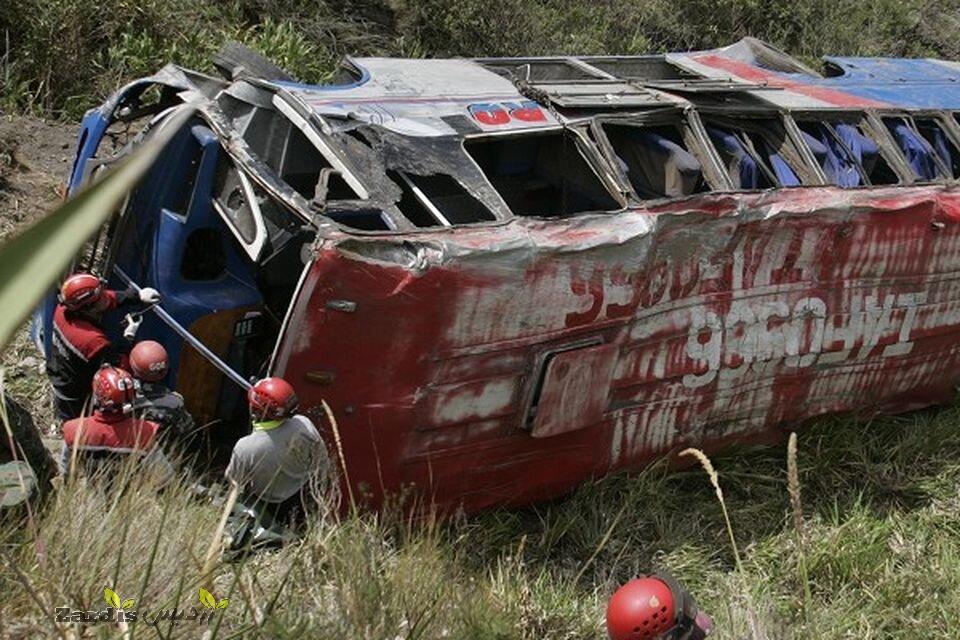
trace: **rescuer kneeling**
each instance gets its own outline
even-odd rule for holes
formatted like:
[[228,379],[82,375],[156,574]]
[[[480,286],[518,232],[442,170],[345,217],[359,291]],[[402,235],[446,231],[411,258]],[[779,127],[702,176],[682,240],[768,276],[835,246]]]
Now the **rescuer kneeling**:
[[699,610],[693,597],[673,578],[666,574],[658,574],[653,576],[634,578],[618,589],[607,604],[606,617],[608,635],[611,640],[703,640],[713,631],[713,621],[707,614]]
[[129,355],[130,367],[138,385],[138,391],[134,404],[135,415],[143,419],[155,422],[161,427],[161,435],[167,444],[180,448],[186,448],[195,426],[193,418],[185,407],[183,396],[167,387],[163,382],[168,372],[169,364],[167,350],[159,343],[148,339],[135,344]]
[[327,463],[326,448],[315,426],[309,418],[297,413],[298,399],[292,385],[280,378],[273,377],[260,380],[248,390],[248,400],[253,431],[236,443],[224,476],[239,489],[238,501],[228,528],[227,547],[233,549],[279,541],[282,522],[292,520],[301,504],[301,493],[313,475],[324,470]]
[[[50,351],[47,356],[46,370],[53,388],[55,411],[60,422],[80,416],[88,397],[90,381],[102,364],[121,365],[119,352],[111,342],[101,324],[103,314],[112,309],[137,301],[150,305],[158,303],[161,297],[155,289],[145,288],[139,290],[115,291],[106,289],[103,281],[93,274],[77,273],[66,279],[61,287],[58,304],[54,312]],[[124,335],[131,341],[137,326],[133,326]]]
[[65,422],[62,429],[64,443],[60,463],[60,471],[65,474],[71,471],[74,459],[79,460],[88,473],[94,473],[106,466],[113,466],[132,456],[138,456],[141,468],[153,474],[159,485],[165,484],[174,474],[174,469],[158,445],[156,436],[160,426],[151,421],[135,418],[131,415],[135,392],[133,378],[125,370],[105,364],[93,377],[92,386],[94,409],[92,415],[76,418]]

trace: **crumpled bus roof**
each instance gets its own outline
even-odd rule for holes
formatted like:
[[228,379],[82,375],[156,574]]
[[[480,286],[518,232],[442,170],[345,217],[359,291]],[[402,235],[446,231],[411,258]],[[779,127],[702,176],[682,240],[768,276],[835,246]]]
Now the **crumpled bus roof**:
[[[344,85],[312,85],[280,83],[319,115],[356,119],[407,135],[435,136],[455,134],[457,125],[450,118],[461,118],[473,108],[474,114],[489,104],[522,103],[527,100],[511,81],[470,60],[449,59],[356,58],[348,61],[360,74],[358,81]],[[513,120],[505,127],[511,129],[557,126],[557,119],[544,110],[541,120],[533,122]],[[480,117],[473,120],[480,129],[491,128],[502,131],[505,126],[487,124]]]
[[[319,115],[365,121],[406,135],[431,136],[551,127],[570,114],[557,111],[582,109],[639,110],[667,106],[681,108],[706,96],[738,94],[770,108],[797,111],[832,109],[960,109],[960,63],[930,59],[824,57],[826,77],[758,39],[747,38],[727,47],[705,51],[636,56],[563,56],[524,58],[448,59],[349,58],[346,63],[358,72],[355,81],[335,86],[277,82]],[[529,118],[501,118],[501,111],[533,106],[545,107]]]
[[823,57],[828,75],[824,77],[788,56],[755,39],[747,38],[730,46],[709,51],[674,54],[667,54],[667,60],[702,78],[725,79],[735,82],[759,84],[783,90],[758,92],[756,96],[780,107],[791,109],[852,108],[960,109],[960,66],[956,62],[930,59],[837,57]]

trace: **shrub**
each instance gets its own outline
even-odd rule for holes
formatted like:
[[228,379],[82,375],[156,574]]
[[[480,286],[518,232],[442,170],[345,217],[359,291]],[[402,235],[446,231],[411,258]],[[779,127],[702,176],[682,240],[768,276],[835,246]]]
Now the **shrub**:
[[20,0],[7,3],[0,15],[0,42],[10,41],[0,73],[4,83],[1,105],[10,110],[74,119],[127,80],[151,72],[169,61],[210,72],[212,55],[226,39],[238,39],[277,61],[295,76],[307,82],[323,81],[343,55],[458,56],[489,56],[616,53],[633,54],[720,46],[752,34],[810,62],[824,54],[958,57],[960,53],[960,0],[935,3],[924,0],[879,0],[870,4],[849,0],[679,0],[581,2],[573,0],[503,0],[495,4],[482,0],[353,0],[334,2],[235,0],[224,2],[209,0]]

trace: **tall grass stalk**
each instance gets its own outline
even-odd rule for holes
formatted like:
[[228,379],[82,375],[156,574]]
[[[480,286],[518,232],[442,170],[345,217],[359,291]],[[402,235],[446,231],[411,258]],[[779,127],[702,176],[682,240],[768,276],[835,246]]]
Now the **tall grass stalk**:
[[[139,589],[137,597],[137,601],[142,601],[150,581],[158,551],[165,529],[165,525],[167,521],[172,502],[171,500],[164,503],[159,525],[151,547],[146,567]],[[131,639],[134,637],[135,627],[130,634]]]
[[811,621],[812,599],[807,563],[803,525],[803,513],[801,499],[801,488],[797,460],[797,433],[792,431],[788,439],[787,452],[787,467],[788,485],[798,557],[797,563],[798,575],[803,591],[803,610],[807,636],[812,637]]
[[723,493],[720,485],[718,475],[709,459],[704,452],[696,448],[688,448],[679,453],[680,456],[692,456],[697,459],[704,470],[707,474],[721,508],[734,557],[737,569],[740,574],[744,573],[740,555],[729,516]]
[[217,526],[213,533],[205,555],[203,564],[198,581],[199,586],[202,586],[212,573],[217,562],[227,521],[236,503],[239,493],[240,487],[235,483],[231,482],[230,490],[225,500]]
[[[616,515],[611,524],[590,556],[580,569],[573,580],[574,585],[578,583],[588,568],[594,561],[608,543],[613,533],[620,521],[628,504],[625,502]],[[527,540],[524,536],[521,541],[522,545]],[[522,548],[518,553],[519,557],[521,554]]]
[[14,573],[26,592],[37,607],[41,615],[45,618],[49,618],[55,632],[62,640],[66,640],[68,636],[67,633],[55,619],[49,617],[49,612],[53,610],[49,603],[45,602],[42,597],[33,586],[29,578],[17,563],[5,552],[1,552],[6,563]]
[[351,509],[355,511],[357,506],[355,500],[344,454],[338,424],[332,411],[324,399],[322,403],[324,410],[331,425],[338,457],[342,471],[344,475],[344,483],[346,487],[350,503]]

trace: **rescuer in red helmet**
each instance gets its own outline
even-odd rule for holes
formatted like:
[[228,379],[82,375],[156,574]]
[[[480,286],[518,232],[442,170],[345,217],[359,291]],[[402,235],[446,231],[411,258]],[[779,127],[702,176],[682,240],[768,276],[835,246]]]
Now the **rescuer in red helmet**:
[[158,342],[147,340],[135,343],[129,355],[129,362],[132,373],[138,384],[138,391],[134,404],[135,416],[160,424],[165,439],[186,446],[186,440],[194,431],[194,420],[185,407],[182,395],[169,389],[163,382],[169,369],[168,355],[164,347]]
[[[90,273],[76,273],[67,278],[61,287],[58,304],[54,312],[50,351],[47,355],[46,369],[53,388],[55,408],[60,421],[80,416],[89,393],[89,382],[102,363],[120,364],[120,357],[101,325],[101,318],[106,311],[137,301],[147,304],[157,304],[161,298],[155,289],[147,288],[137,291],[133,288],[120,292],[106,289],[103,281]],[[125,332],[125,336],[131,341],[139,322]]]
[[298,399],[293,387],[282,378],[270,377],[259,380],[248,391],[248,401],[253,430],[237,442],[225,473],[226,478],[241,488],[240,502],[246,504],[260,503],[274,518],[286,517],[299,503],[300,492],[314,472],[323,471],[327,461],[325,445],[310,418],[297,413]]
[[713,620],[706,614],[699,611],[693,598],[677,581],[667,574],[657,574],[652,576],[635,578],[619,588],[613,595],[608,603],[606,614],[607,629],[610,640],[700,640],[707,637],[713,629]]
[[64,445],[61,456],[60,469],[62,473],[69,473],[75,457],[82,460],[85,469],[92,473],[107,465],[115,464],[131,455],[138,456],[142,465],[156,474],[159,481],[164,483],[172,477],[174,470],[156,442],[159,425],[151,421],[134,418],[131,414],[135,393],[134,379],[124,370],[105,363],[93,376],[92,389],[94,410],[91,415],[68,420],[63,426]]

